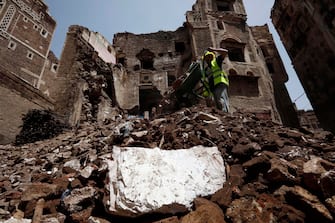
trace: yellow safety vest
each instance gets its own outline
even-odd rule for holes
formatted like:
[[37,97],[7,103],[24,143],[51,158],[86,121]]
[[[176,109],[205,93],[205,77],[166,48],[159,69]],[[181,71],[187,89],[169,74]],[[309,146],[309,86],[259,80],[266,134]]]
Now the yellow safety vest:
[[207,75],[209,76],[207,77],[213,76],[214,80],[214,86],[220,83],[223,83],[229,86],[229,81],[228,76],[220,67],[217,63],[216,58],[214,58],[211,62],[211,73]]

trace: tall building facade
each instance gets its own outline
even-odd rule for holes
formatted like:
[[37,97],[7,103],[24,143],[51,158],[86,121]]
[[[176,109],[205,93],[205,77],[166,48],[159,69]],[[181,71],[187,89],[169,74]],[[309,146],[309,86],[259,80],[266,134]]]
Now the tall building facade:
[[[260,112],[270,112],[273,120],[284,121],[284,124],[293,125],[289,122],[286,122],[282,112],[278,111],[283,108],[276,106],[281,103],[275,99],[283,100],[290,107],[292,107],[288,94],[283,94],[281,99],[275,96],[274,81],[280,81],[281,85],[286,81],[287,74],[281,65],[281,60],[278,54],[271,35],[267,30],[261,27],[249,27],[247,24],[247,17],[242,0],[197,0],[193,6],[191,11],[187,12],[187,21],[190,31],[193,53],[197,58],[202,56],[205,49],[209,46],[220,47],[228,49],[228,57],[225,59],[223,67],[229,75],[230,83],[229,91],[232,109],[245,111]],[[274,71],[273,66],[280,68]],[[271,65],[268,61],[275,62]],[[265,50],[270,53],[266,54]],[[294,115],[290,114],[295,119]]]
[[300,1],[276,0],[272,10],[271,16],[272,20],[287,51],[303,87],[311,103],[315,113],[319,120],[322,128],[335,132],[335,99],[335,2],[332,0],[322,0],[318,1],[306,0]]
[[49,14],[47,5],[45,4],[43,0],[0,0],[0,58],[1,62],[0,69],[6,70],[12,73],[18,77],[36,88],[40,88],[44,83],[43,76],[50,48],[52,37],[56,26],[56,22]]
[[48,94],[47,83],[51,76],[56,76],[57,62],[56,58],[52,59],[52,55],[49,50],[56,23],[53,18],[49,15],[47,5],[41,0],[0,0],[0,101],[0,144],[6,144],[14,141],[16,136],[19,132],[22,125],[22,118],[30,109],[53,109],[54,105],[52,100],[46,96]]

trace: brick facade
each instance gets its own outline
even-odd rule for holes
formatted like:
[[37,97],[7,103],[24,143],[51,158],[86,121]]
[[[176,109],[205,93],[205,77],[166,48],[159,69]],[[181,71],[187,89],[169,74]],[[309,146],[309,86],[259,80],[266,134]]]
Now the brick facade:
[[27,113],[30,109],[53,109],[53,102],[37,89],[42,89],[47,94],[48,90],[45,84],[51,81],[46,79],[44,74],[49,72],[51,68],[50,61],[48,59],[51,40],[55,29],[56,23],[52,17],[48,14],[48,8],[42,0],[4,0],[0,2],[0,69],[1,73],[0,92],[0,144],[8,143],[13,141],[18,133],[22,124],[22,116]]
[[50,45],[55,28],[56,23],[48,12],[48,8],[43,1],[39,0],[28,1],[24,0],[7,0],[3,2],[0,11],[0,54],[1,66],[12,72],[17,76],[37,88],[44,84],[43,75],[45,68],[45,62],[49,53]]

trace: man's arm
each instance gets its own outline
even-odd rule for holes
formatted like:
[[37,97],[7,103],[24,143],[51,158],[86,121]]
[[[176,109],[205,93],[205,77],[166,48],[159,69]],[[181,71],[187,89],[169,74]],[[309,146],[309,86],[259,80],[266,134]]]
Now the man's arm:
[[209,47],[207,50],[211,52],[218,52],[221,56],[222,54],[223,58],[228,54],[228,50],[226,49],[221,48],[217,48]]

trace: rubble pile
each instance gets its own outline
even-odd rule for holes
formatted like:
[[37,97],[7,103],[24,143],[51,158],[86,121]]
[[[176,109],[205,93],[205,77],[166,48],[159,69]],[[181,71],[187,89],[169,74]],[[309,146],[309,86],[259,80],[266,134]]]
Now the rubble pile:
[[40,140],[53,138],[63,132],[64,128],[65,129],[69,127],[56,115],[52,112],[47,110],[42,110],[32,109],[22,118],[23,124],[20,133],[16,136],[15,143],[16,145],[20,145],[34,142]]
[[[52,139],[19,146],[6,145],[0,147],[0,222],[85,222],[116,223],[120,222],[159,223],[198,223],[206,222],[225,223],[245,222],[249,223],[274,222],[333,222],[335,215],[335,140],[332,134],[325,131],[313,132],[306,129],[297,129],[287,128],[267,120],[259,119],[255,114],[228,114],[199,105],[190,108],[186,108],[172,114],[150,120],[133,118],[116,118],[111,124],[83,123],[76,130],[67,131]],[[225,163],[227,179],[222,188],[211,195],[195,199],[191,210],[175,213],[169,210],[162,214],[153,212],[138,216],[122,216],[108,211],[109,199],[107,186],[109,182],[108,171],[105,161],[116,147],[129,147],[160,148],[164,150],[176,150],[187,149],[201,145],[207,147],[217,147]],[[194,172],[194,178],[199,173]]]

